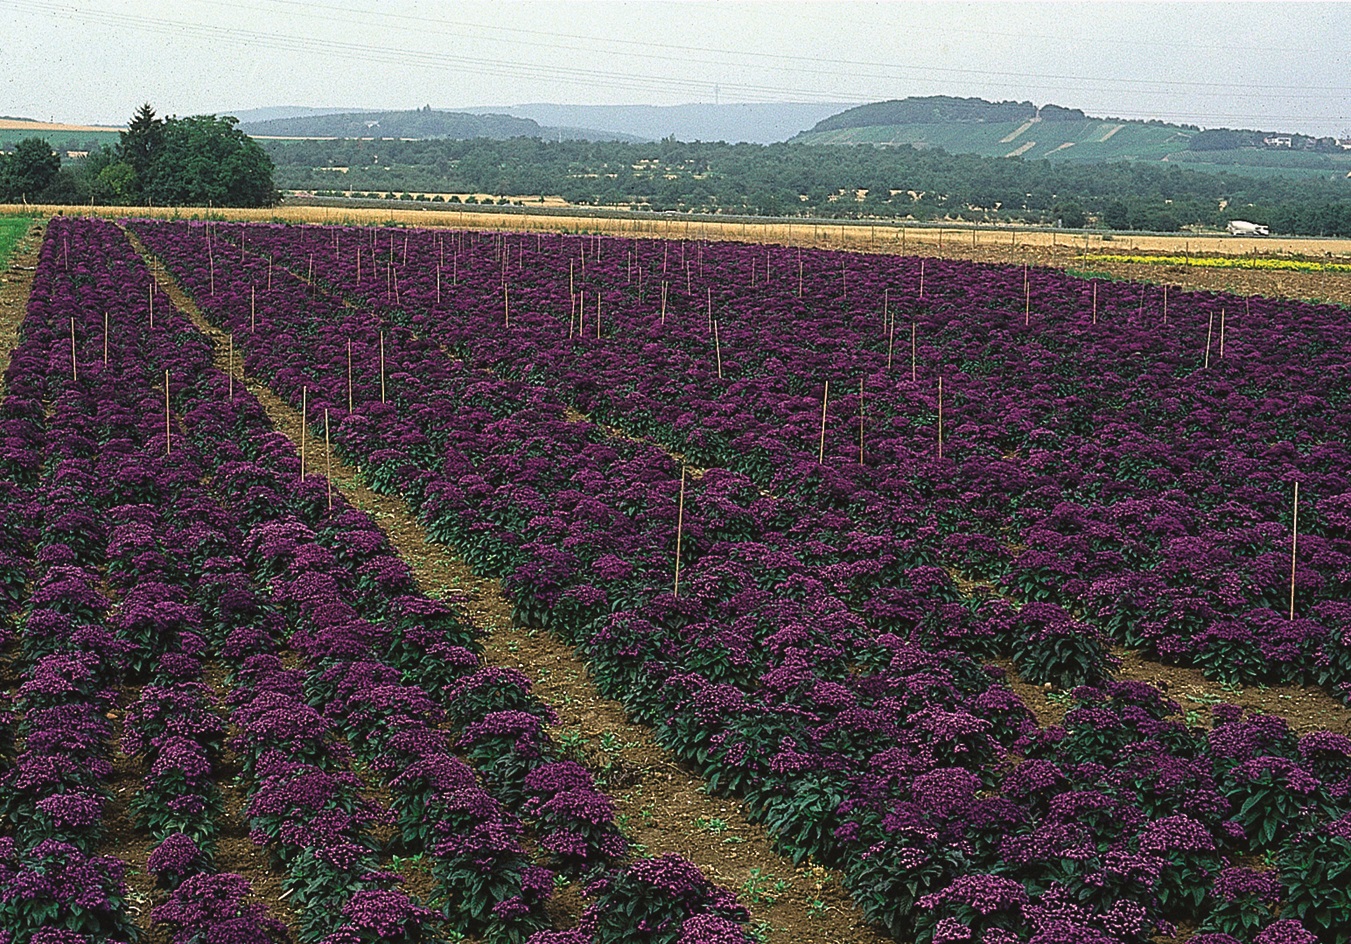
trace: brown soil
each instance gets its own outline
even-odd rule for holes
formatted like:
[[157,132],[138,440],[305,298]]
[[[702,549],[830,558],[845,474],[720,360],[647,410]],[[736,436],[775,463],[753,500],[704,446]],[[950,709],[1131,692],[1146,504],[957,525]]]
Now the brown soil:
[[[242,778],[242,765],[236,754],[227,747],[223,751],[216,774],[216,781],[222,792],[224,811],[217,840],[215,864],[220,871],[238,874],[248,880],[256,900],[266,905],[269,916],[283,922],[294,936],[298,926],[294,912],[283,898],[283,872],[273,865],[267,852],[251,840],[244,811],[248,793]],[[211,661],[205,665],[203,680],[210,690],[216,706],[222,706],[229,691],[225,667]],[[238,732],[232,726],[227,732],[227,740]]]
[[[794,940],[837,944],[880,944],[887,939],[868,926],[844,889],[838,874],[818,867],[798,866],[773,851],[764,829],[746,820],[737,801],[707,796],[703,779],[680,765],[654,741],[648,729],[631,721],[620,704],[600,697],[588,680],[584,663],[568,647],[544,633],[512,626],[511,607],[497,581],[477,577],[451,550],[433,543],[404,500],[378,495],[364,486],[358,471],[325,452],[323,444],[312,439],[307,448],[316,463],[332,461],[333,482],[354,506],[366,512],[387,533],[394,548],[408,563],[424,591],[456,600],[484,634],[484,660],[490,664],[521,668],[535,681],[535,693],[558,711],[560,722],[553,732],[557,741],[594,769],[616,803],[621,824],[640,852],[653,856],[675,851],[700,867],[711,879],[735,891],[752,912],[752,924],[765,921],[770,943]],[[274,426],[298,444],[302,432],[299,414],[264,385],[242,377],[238,359],[234,374],[263,405]],[[160,285],[175,305],[214,343],[218,368],[228,369],[224,334],[209,324],[177,284],[155,266]],[[585,904],[575,893],[560,896],[560,924],[574,922]],[[145,256],[147,250],[132,236],[133,245]],[[747,895],[748,881],[758,894]]]
[[125,708],[139,698],[139,688],[132,687],[122,691],[118,710],[110,712],[114,735],[113,774],[108,786],[111,799],[105,811],[107,835],[99,851],[103,854],[115,856],[126,862],[127,914],[143,933],[149,931],[151,907],[155,904],[154,883],[146,868],[147,859],[155,847],[145,834],[134,829],[129,808],[130,801],[141,788],[145,772],[143,764],[123,753],[120,747]]

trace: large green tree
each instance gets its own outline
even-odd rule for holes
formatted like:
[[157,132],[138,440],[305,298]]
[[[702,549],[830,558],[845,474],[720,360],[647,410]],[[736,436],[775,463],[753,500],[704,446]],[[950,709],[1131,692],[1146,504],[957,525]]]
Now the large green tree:
[[142,194],[148,202],[157,205],[222,206],[256,207],[272,205],[278,200],[273,178],[274,163],[258,144],[237,128],[237,119],[231,117],[194,116],[168,119],[163,123],[160,140],[145,174],[140,176]]
[[120,134],[119,156],[135,173],[141,182],[146,179],[161,148],[164,136],[164,122],[156,118],[154,108],[147,102],[138,110],[129,123],[126,131]]
[[0,194],[6,202],[41,202],[44,193],[56,180],[61,168],[60,156],[54,151],[48,142],[40,138],[32,137],[20,141],[11,154],[0,156]]

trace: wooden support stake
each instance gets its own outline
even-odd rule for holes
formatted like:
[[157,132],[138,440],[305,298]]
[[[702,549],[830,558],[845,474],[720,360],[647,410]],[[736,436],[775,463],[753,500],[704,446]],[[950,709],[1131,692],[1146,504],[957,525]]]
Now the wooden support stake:
[[325,443],[325,461],[326,469],[328,510],[332,512],[332,475],[331,470],[332,456],[330,435],[329,412],[328,408],[325,408],[324,415]]
[[307,407],[307,396],[308,390],[307,386],[302,386],[302,402],[300,435],[301,439],[301,457],[300,477],[303,482],[306,474],[307,440],[307,424],[308,420]]
[[1030,323],[1030,284],[1027,280],[1025,275],[1025,281],[1024,285],[1025,293],[1025,327]]
[[925,261],[922,257],[921,259],[918,297],[922,299],[924,296],[925,274]]
[[72,371],[72,381],[78,381],[78,377],[76,357],[76,342],[75,321],[74,317],[70,317],[70,324],[71,359]]
[[824,457],[824,442],[825,436],[829,383],[827,379],[824,386],[822,406],[820,435],[818,457],[818,463],[823,465]]
[[1214,313],[1210,312],[1209,322],[1204,360],[1204,368],[1208,369],[1209,365],[1211,345],[1214,325]]
[[1221,310],[1220,323],[1219,346],[1219,356],[1222,360],[1225,355],[1225,322],[1226,312],[1223,306]]
[[708,330],[711,331],[713,322],[712,313],[711,287],[707,287],[707,320]]
[[385,349],[384,334],[381,330],[379,337],[380,388],[382,404],[387,402],[386,397],[385,362]]
[[1163,324],[1167,326],[1168,308],[1168,286],[1166,283],[1163,287]]
[[227,336],[227,367],[228,389],[228,400],[233,401],[233,334]]
[[313,264],[314,260],[313,253],[310,253],[308,261],[307,278],[307,283],[313,285]]
[[348,397],[348,413],[353,412],[354,406],[353,371],[352,342],[349,338],[347,342],[347,375]]
[[442,298],[442,290],[441,285],[442,281],[440,264],[437,265],[436,272],[436,291],[437,305],[441,304]]
[[[153,330],[154,301],[155,289],[155,283],[153,274],[148,288],[149,304],[149,327]],[[212,294],[214,295],[214,282],[213,280]]]
[[509,327],[509,287],[504,283],[503,288],[504,320],[504,327]]
[[1092,284],[1093,296],[1093,301],[1092,322],[1095,326],[1097,322],[1098,304],[1098,287],[1095,279]]
[[165,413],[166,447],[166,455],[171,455],[171,425],[170,402],[170,388],[169,384],[170,372],[166,369],[164,373],[164,391]]
[[911,362],[912,382],[917,381],[917,322],[912,321],[911,344]]
[[1289,619],[1293,621],[1295,614],[1295,586],[1297,551],[1298,523],[1299,491],[1299,485],[1297,481],[1294,485],[1294,493],[1292,523],[1292,542],[1290,580]]
[[894,343],[894,333],[895,325],[893,321],[889,328],[888,342],[887,359],[887,369],[889,373],[892,366],[892,359]]
[[664,325],[666,314],[669,283],[663,280],[661,290],[661,324]]
[[719,380],[723,379],[723,375],[720,351],[720,346],[718,325],[718,321],[714,319],[713,326],[713,332],[715,344],[715,353],[717,368],[717,375]]
[[940,460],[942,458],[943,440],[943,383],[941,375],[938,379],[937,424],[937,455]]
[[104,322],[103,355],[103,364],[106,368],[108,361],[109,335],[109,315],[105,311]]
[[676,537],[674,595],[678,597],[679,592],[681,557],[683,532],[683,510],[686,482],[686,469],[682,461],[682,471],[678,504],[677,530]]
[[798,285],[797,294],[800,299],[803,295],[803,258],[801,249],[799,246],[798,259]]
[[859,464],[864,465],[864,428],[865,424],[864,403],[864,388],[865,378],[861,376],[860,381],[859,408]]
[[269,294],[272,290],[273,259],[269,254],[268,261],[267,292],[268,290]]
[[251,303],[251,310],[250,333],[255,333],[256,329],[256,289],[251,285],[250,299]]

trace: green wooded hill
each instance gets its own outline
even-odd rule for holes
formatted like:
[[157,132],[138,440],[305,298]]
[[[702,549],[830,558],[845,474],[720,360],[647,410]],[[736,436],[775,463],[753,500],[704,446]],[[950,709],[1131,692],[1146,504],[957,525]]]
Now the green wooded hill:
[[1029,102],[1000,102],[934,96],[863,105],[832,116],[790,140],[809,145],[842,144],[941,149],[949,153],[1089,164],[1120,161],[1173,162],[1204,170],[1220,169],[1252,175],[1345,176],[1351,168],[1351,152],[1332,150],[1324,140],[1315,150],[1313,139],[1290,136],[1299,147],[1271,148],[1260,146],[1264,132],[1231,132],[1233,147],[1217,147],[1214,134],[1192,126],[1160,122],[1091,117],[1078,110],[1052,105],[1036,106]]
[[531,119],[502,114],[474,114],[422,108],[418,110],[310,115],[242,123],[240,128],[249,136],[282,138],[401,139],[508,139],[518,137],[538,138],[546,140],[637,140],[628,135],[587,129],[545,127]]

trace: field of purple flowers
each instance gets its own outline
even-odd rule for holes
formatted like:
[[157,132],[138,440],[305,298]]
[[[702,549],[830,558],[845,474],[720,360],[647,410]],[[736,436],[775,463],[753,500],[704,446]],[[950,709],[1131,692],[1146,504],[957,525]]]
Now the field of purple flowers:
[[[375,524],[302,466],[291,443],[271,428],[258,402],[214,367],[211,345],[150,286],[150,273],[121,230],[109,222],[51,221],[0,408],[4,437],[0,474],[0,601],[5,691],[0,710],[0,943],[78,944],[151,940],[182,944],[435,942],[472,937],[489,942],[747,942],[746,913],[733,897],[680,858],[631,855],[608,798],[586,769],[566,759],[548,732],[552,711],[532,694],[528,676],[483,665],[475,632],[449,605],[423,594]],[[247,798],[241,817],[285,891],[273,902],[252,893],[248,877],[218,870],[216,860],[226,816],[221,789],[227,775],[243,783]],[[144,778],[129,804],[135,827],[154,847],[143,861],[129,861],[108,826],[112,759],[118,751],[138,764]],[[584,882],[587,907],[577,928],[555,928],[545,904],[559,885]],[[138,920],[126,882],[131,872],[150,875],[151,920]],[[416,893],[396,866],[413,858],[426,864]]]
[[[1080,280],[1049,271],[736,245],[303,227],[135,223],[134,230],[269,385],[333,441],[376,490],[405,497],[434,535],[508,590],[521,623],[545,628],[579,647],[597,687],[654,728],[663,744],[768,827],[785,855],[838,867],[866,915],[902,941],[1140,942],[1181,931],[1207,942],[1351,941],[1351,738],[1327,730],[1296,737],[1283,719],[1216,704],[1209,719],[1189,718],[1156,687],[1113,680],[1113,644],[1191,666],[1226,684],[1308,683],[1351,696],[1351,495],[1346,342],[1341,308]],[[1040,729],[990,659],[1007,656],[1023,678],[1064,692],[1065,723]]]
[[[1052,271],[736,245],[366,229],[134,222],[129,226],[259,377],[381,492],[408,500],[433,536],[507,591],[519,621],[575,644],[601,694],[620,700],[671,752],[768,828],[784,855],[837,868],[868,919],[901,941],[1135,944],[1175,935],[1205,944],[1351,942],[1351,738],[1221,704],[1194,718],[1154,686],[1114,679],[1114,645],[1193,667],[1226,684],[1310,683],[1351,701],[1351,474],[1348,353],[1341,309],[1074,279]],[[585,768],[564,759],[526,676],[482,665],[473,627],[420,589],[377,527],[309,470],[248,394],[212,366],[211,344],[166,303],[125,234],[108,222],[58,220],[51,223],[2,405],[0,593],[11,699],[0,716],[0,944],[131,940],[126,867],[155,876],[154,933],[169,941],[418,942],[472,935],[494,943],[747,942],[746,911],[687,862],[632,856],[605,793]],[[284,885],[290,923],[215,862],[225,775],[245,783],[247,825]],[[144,864],[119,859],[106,832],[109,759],[119,749],[145,773],[130,809],[156,848]],[[1024,680],[1048,684],[1069,707],[1063,723],[1041,728],[991,660],[1008,660]],[[588,890],[579,928],[553,928],[544,902],[569,880]],[[410,856],[427,863],[416,892],[395,865]]]

